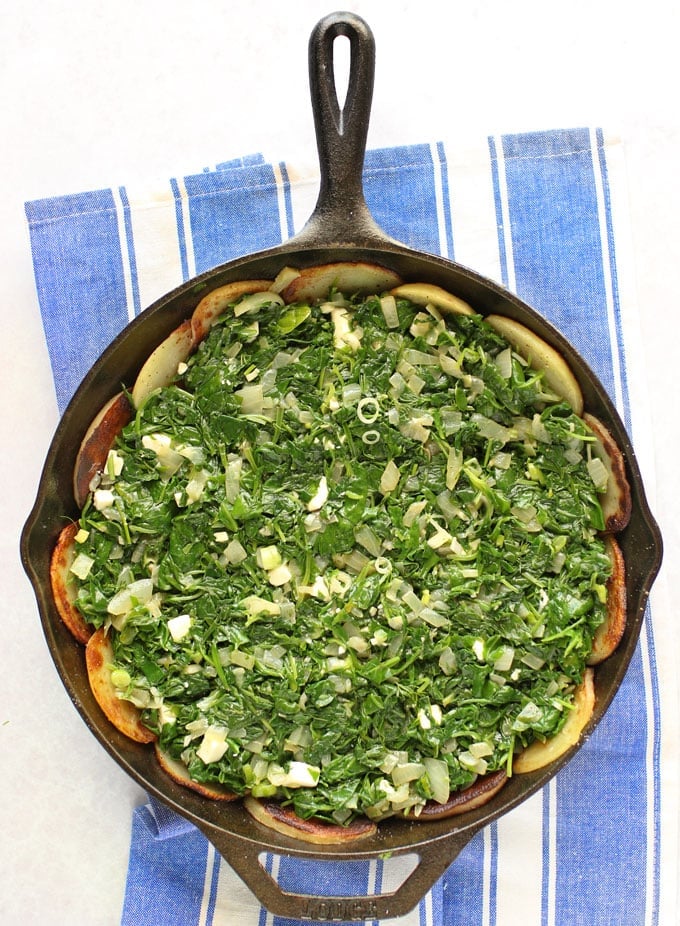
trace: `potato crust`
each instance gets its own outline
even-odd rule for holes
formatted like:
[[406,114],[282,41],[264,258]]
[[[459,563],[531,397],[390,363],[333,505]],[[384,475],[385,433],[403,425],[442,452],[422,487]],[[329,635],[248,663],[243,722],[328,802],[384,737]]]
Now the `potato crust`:
[[430,800],[422,809],[418,815],[408,815],[407,819],[418,821],[439,820],[462,814],[484,805],[490,800],[503,788],[507,781],[507,775],[504,769],[478,778],[475,782],[466,789],[453,793],[445,803],[441,804]]
[[185,361],[194,349],[194,341],[191,320],[186,320],[160,343],[150,355],[140,370],[132,390],[132,399],[135,408],[140,408],[153,392],[169,384],[177,373],[178,367],[181,362]]
[[231,801],[237,800],[239,796],[216,783],[210,784],[201,783],[190,778],[187,768],[183,763],[174,759],[161,749],[156,741],[154,747],[156,757],[161,767],[175,782],[212,800]]
[[305,820],[279,802],[272,799],[253,798],[247,795],[244,799],[244,806],[254,819],[277,832],[310,843],[320,845],[343,844],[363,839],[374,834],[377,829],[376,824],[366,818],[360,818],[347,825],[333,825],[314,819]]
[[440,287],[431,284],[421,283],[406,283],[391,289],[391,295],[407,299],[416,304],[424,306],[431,305],[445,314],[457,314],[472,315],[474,311],[468,303]]
[[78,452],[74,468],[73,486],[75,499],[79,508],[83,507],[87,499],[92,481],[104,468],[108,454],[116,438],[132,417],[132,407],[126,394],[121,391],[108,401],[95,417],[87,430]]
[[211,291],[201,300],[193,313],[191,320],[192,338],[195,346],[204,339],[217,319],[224,311],[229,304],[241,296],[269,290],[273,281],[267,280],[252,280],[250,281],[238,281],[230,283]]
[[396,273],[381,266],[359,261],[353,262],[341,262],[306,268],[280,293],[286,303],[311,300],[321,298],[333,288],[343,291],[368,293],[389,290],[401,284],[401,279]]
[[630,486],[627,478],[624,457],[609,431],[601,421],[590,413],[584,413],[583,419],[595,436],[594,452],[604,465],[608,473],[607,488],[601,502],[606,531],[613,533],[617,533],[623,530],[629,522],[632,508],[632,500]]
[[93,631],[91,627],[85,620],[75,604],[75,592],[70,568],[75,558],[75,537],[79,528],[77,522],[72,522],[62,529],[52,553],[50,564],[50,581],[56,608],[61,619],[76,640],[84,645],[88,643]]
[[546,384],[569,404],[577,415],[581,415],[583,411],[583,396],[579,385],[571,369],[560,353],[530,329],[513,319],[506,316],[490,315],[485,319],[496,331],[504,337],[520,355],[524,357],[532,368],[543,373]]
[[574,693],[573,705],[564,726],[555,736],[543,742],[537,740],[518,755],[513,764],[513,772],[520,774],[538,770],[557,760],[579,741],[582,733],[592,716],[595,704],[594,674],[592,668],[587,668],[584,673],[583,680]]
[[129,701],[119,698],[112,682],[111,664],[113,660],[113,648],[104,628],[100,628],[92,634],[87,644],[85,653],[89,682],[93,695],[106,717],[119,731],[132,740],[141,743],[151,743],[157,738],[142,722],[140,710]]
[[625,631],[627,619],[627,598],[625,580],[625,567],[623,555],[619,545],[612,536],[606,536],[605,541],[606,549],[612,563],[612,571],[607,584],[607,613],[605,619],[596,632],[594,637],[591,655],[588,660],[588,665],[596,665],[608,658],[617,648]]

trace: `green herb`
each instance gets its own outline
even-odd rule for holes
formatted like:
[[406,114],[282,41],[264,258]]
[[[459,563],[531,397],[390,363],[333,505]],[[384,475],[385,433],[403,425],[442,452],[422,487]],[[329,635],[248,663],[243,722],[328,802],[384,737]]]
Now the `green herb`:
[[343,823],[362,813],[379,819],[469,785],[477,775],[511,766],[513,751],[560,730],[606,607],[603,590],[611,567],[597,532],[603,519],[583,448],[591,438],[585,424],[563,403],[548,400],[537,377],[478,316],[442,319],[402,299],[396,302],[400,327],[388,329],[377,297],[347,299],[336,293],[331,304],[280,306],[274,301],[240,317],[225,313],[173,384],[151,395],[114,446],[123,467],[102,477],[109,505],[88,502],[80,521],[89,534],[78,550],[94,561],[79,583],[78,606],[94,627],[110,623],[117,676],[164,748],[198,780],[220,782],[237,793],[276,794],[301,814]]

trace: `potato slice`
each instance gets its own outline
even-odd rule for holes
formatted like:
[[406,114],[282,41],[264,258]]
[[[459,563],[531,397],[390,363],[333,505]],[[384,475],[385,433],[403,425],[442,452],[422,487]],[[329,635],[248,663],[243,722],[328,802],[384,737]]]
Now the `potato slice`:
[[203,796],[215,800],[232,801],[240,797],[217,783],[206,784],[190,779],[188,770],[183,763],[174,759],[161,749],[156,741],[154,747],[157,759],[161,767],[175,782],[196,792]]
[[85,620],[75,605],[76,589],[70,569],[75,557],[75,537],[79,527],[76,521],[64,527],[60,534],[52,554],[50,564],[50,581],[55,604],[58,614],[75,639],[82,644],[87,644],[92,634],[92,628]]
[[73,488],[75,501],[79,508],[83,507],[90,491],[90,485],[94,477],[103,470],[110,450],[117,436],[131,419],[132,409],[127,395],[121,392],[114,396],[101,410],[90,425],[80,446],[74,467]]
[[315,819],[305,820],[273,799],[254,798],[249,795],[244,798],[244,806],[254,819],[266,826],[282,834],[310,843],[321,845],[345,844],[366,838],[374,834],[377,829],[376,824],[366,818],[358,819],[346,826],[329,824]]
[[607,658],[615,651],[619,644],[625,630],[627,617],[627,601],[625,579],[625,566],[622,551],[613,537],[607,535],[605,542],[608,554],[612,562],[612,571],[607,583],[607,611],[605,619],[595,633],[591,655],[588,659],[588,665],[595,665]]
[[606,492],[600,498],[605,524],[605,530],[612,532],[619,532],[629,523],[632,506],[632,499],[630,487],[627,477],[623,455],[610,433],[603,423],[589,412],[583,415],[584,420],[595,436],[593,451],[605,466],[608,475]]
[[484,805],[500,791],[507,781],[507,774],[503,769],[485,776],[480,777],[468,788],[451,794],[449,800],[442,804],[430,800],[417,816],[412,814],[407,815],[407,819],[415,821],[427,821],[435,819],[444,819],[455,815],[459,815]]
[[392,271],[381,266],[362,262],[339,262],[303,269],[280,294],[286,303],[311,301],[322,298],[334,287],[345,293],[380,293],[392,289],[401,283],[400,277]]
[[111,665],[113,661],[113,647],[104,629],[100,628],[91,635],[86,647],[86,663],[90,687],[97,702],[108,720],[122,733],[135,742],[148,743],[156,739],[155,734],[145,727],[141,720],[141,713],[135,705],[128,701],[119,698],[111,679]]
[[557,395],[564,399],[572,408],[577,415],[581,415],[583,410],[583,396],[579,385],[569,366],[559,352],[528,328],[511,318],[497,315],[488,315],[486,321],[511,344],[515,351],[525,359],[533,369],[544,374],[546,384]]
[[391,290],[391,295],[407,299],[416,304],[423,306],[432,305],[446,314],[457,314],[472,315],[476,313],[467,302],[436,285],[424,283],[410,283],[401,285]]
[[515,758],[513,765],[513,772],[518,774],[531,772],[542,768],[559,758],[578,742],[584,729],[592,715],[595,703],[594,674],[592,669],[588,668],[585,672],[581,683],[574,692],[573,706],[562,729],[553,737],[543,742],[537,740]]
[[177,373],[179,364],[186,360],[193,350],[194,343],[191,320],[186,320],[163,341],[154,350],[143,365],[138,375],[132,390],[132,399],[135,408],[139,409],[154,391],[169,384]]
[[243,295],[269,290],[273,282],[268,280],[248,280],[229,283],[210,292],[200,301],[193,313],[191,323],[194,346],[205,338],[218,317],[222,314],[229,304]]

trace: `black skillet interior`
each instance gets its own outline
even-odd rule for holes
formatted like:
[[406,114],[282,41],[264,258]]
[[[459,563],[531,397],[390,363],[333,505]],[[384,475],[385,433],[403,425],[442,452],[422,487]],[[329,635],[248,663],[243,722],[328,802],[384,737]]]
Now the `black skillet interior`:
[[[663,543],[649,508],[631,442],[607,393],[578,353],[554,327],[513,294],[469,269],[393,242],[375,224],[364,202],[361,177],[373,86],[374,46],[370,29],[360,18],[345,13],[328,16],[319,23],[310,38],[310,81],[321,168],[321,187],[316,210],[301,233],[282,246],[238,259],[208,272],[161,298],[121,332],[87,374],[61,419],[46,458],[35,504],[21,538],[22,560],[34,589],[49,649],[67,691],[87,725],[119,765],[144,788],[200,827],[268,909],[281,915],[319,919],[355,919],[401,915],[412,908],[478,830],[534,793],[571,757],[573,751],[542,771],[514,777],[489,804],[453,820],[413,824],[395,820],[382,823],[377,835],[352,846],[313,846],[284,837],[254,822],[239,804],[210,802],[171,781],[160,769],[150,748],[133,743],[109,725],[92,696],[85,669],[82,646],[75,642],[56,614],[49,581],[49,560],[59,529],[77,514],[72,488],[73,464],[83,434],[103,404],[125,384],[131,386],[139,369],[155,346],[188,317],[206,291],[234,280],[272,278],[287,264],[300,268],[341,260],[362,260],[387,266],[406,280],[433,282],[459,295],[482,314],[504,313],[526,324],[563,354],[580,382],[587,409],[605,422],[624,454],[633,496],[631,523],[619,537],[627,566],[628,626],[618,651],[597,669],[596,678],[597,702],[589,733],[600,720],[619,687],[637,643],[649,591],[660,566]],[[320,860],[379,857],[385,854],[417,853],[420,864],[397,892],[367,899],[364,906],[355,898],[335,899],[330,906],[324,899],[282,892],[258,862],[260,853],[268,851]],[[348,95],[342,112],[336,102],[333,69],[333,40],[340,34],[348,37],[352,47]]]

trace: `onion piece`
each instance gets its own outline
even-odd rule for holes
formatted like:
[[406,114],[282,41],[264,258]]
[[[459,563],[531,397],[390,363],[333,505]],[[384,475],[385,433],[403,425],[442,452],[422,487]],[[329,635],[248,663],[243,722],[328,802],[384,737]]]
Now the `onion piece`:
[[234,307],[234,316],[239,317],[245,314],[257,312],[261,308],[266,305],[283,305],[283,299],[277,294],[270,291],[263,291],[249,294],[244,296]]
[[392,329],[399,327],[399,320],[395,297],[390,294],[383,296],[380,300],[380,304],[383,315],[388,328]]
[[433,800],[440,804],[444,804],[448,800],[450,793],[450,780],[448,764],[443,760],[431,757],[425,757],[423,761],[432,791]]
[[392,459],[386,465],[380,478],[379,490],[383,496],[395,490],[400,480],[400,471]]

